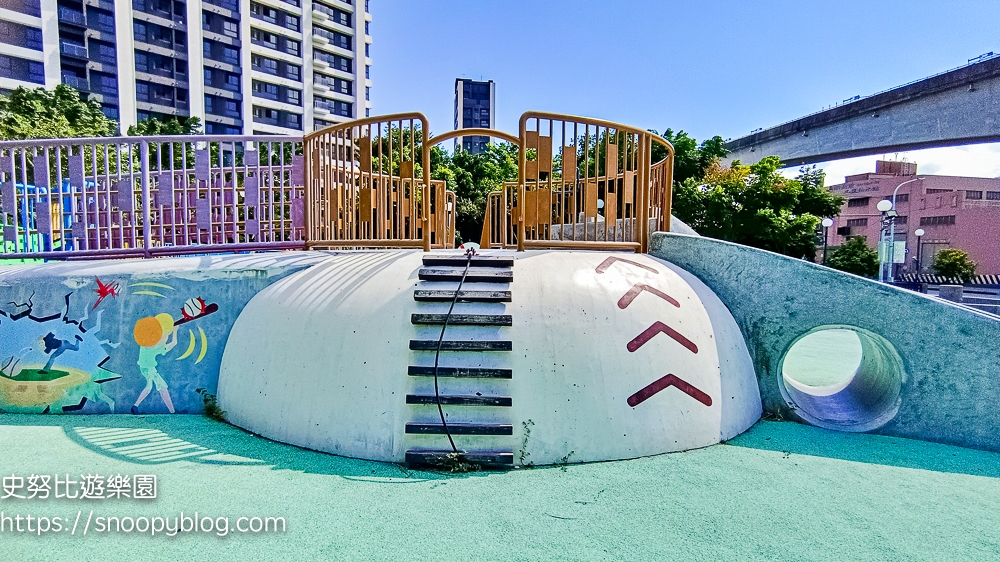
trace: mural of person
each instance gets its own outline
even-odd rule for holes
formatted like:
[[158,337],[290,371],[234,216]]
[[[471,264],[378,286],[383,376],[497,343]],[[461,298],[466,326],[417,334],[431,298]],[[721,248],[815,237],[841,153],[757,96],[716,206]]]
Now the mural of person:
[[133,332],[134,338],[140,347],[138,363],[141,373],[146,380],[146,385],[131,409],[132,414],[138,414],[138,408],[155,386],[170,413],[174,413],[174,407],[165,381],[157,371],[158,357],[167,353],[175,347],[177,342],[177,327],[172,316],[167,313],[161,313],[153,317],[140,318],[136,323]]

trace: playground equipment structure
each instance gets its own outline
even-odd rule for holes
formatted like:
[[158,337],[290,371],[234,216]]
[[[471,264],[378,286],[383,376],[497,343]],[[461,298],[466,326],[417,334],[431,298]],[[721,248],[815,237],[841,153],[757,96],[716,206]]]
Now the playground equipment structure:
[[[487,129],[453,131],[429,138],[429,121],[420,113],[388,115],[347,122],[299,137],[251,136],[161,136],[12,141],[0,142],[0,219],[5,257],[57,259],[128,257],[265,250],[347,248],[421,248],[425,251],[454,247],[455,196],[441,180],[432,180],[431,147],[461,135],[486,134],[518,146],[518,180],[489,195],[481,242],[483,248],[580,248],[647,251],[650,231],[670,229],[670,188],[674,151],[667,141],[651,132],[601,120],[530,111],[521,116],[518,136]],[[654,143],[666,157],[651,163]]]

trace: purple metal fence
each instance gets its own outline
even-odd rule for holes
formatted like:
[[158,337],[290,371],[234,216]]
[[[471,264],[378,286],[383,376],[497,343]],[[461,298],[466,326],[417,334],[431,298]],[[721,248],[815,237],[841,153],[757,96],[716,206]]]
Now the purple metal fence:
[[0,142],[0,258],[37,258],[54,259],[131,257],[236,251],[299,249],[305,248],[304,162],[301,137],[249,136],[210,136],[205,135],[37,140]]

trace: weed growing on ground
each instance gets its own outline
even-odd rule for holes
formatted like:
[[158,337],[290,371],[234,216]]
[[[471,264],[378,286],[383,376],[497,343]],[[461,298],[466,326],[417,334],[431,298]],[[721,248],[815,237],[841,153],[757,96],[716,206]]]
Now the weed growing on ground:
[[527,452],[527,446],[531,431],[531,427],[535,423],[530,419],[522,422],[523,434],[522,444],[519,455],[519,466],[526,467],[532,466],[533,462],[529,461],[530,453]]
[[205,416],[218,421],[226,421],[225,416],[226,412],[219,407],[218,404],[216,395],[210,393],[204,388],[197,388],[196,392],[202,396],[204,407],[204,414]]
[[566,472],[568,463],[569,465],[570,458],[574,455],[575,451],[571,451],[559,460],[556,464],[560,466],[560,469],[564,472]]

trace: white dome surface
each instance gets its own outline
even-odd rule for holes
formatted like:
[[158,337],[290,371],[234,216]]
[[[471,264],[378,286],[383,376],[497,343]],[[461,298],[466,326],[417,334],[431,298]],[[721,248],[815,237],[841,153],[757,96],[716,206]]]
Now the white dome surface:
[[[749,428],[760,416],[761,404],[754,367],[737,324],[717,296],[692,275],[668,263],[646,255],[599,252],[542,251],[484,253],[515,258],[512,284],[466,283],[462,290],[511,290],[511,303],[457,303],[454,314],[510,314],[512,326],[448,326],[444,340],[510,340],[512,351],[441,352],[440,366],[510,369],[511,379],[439,377],[440,395],[510,396],[510,407],[443,405],[449,424],[469,423],[511,425],[511,435],[454,435],[458,449],[514,452],[515,465],[624,459],[707,446],[732,437]],[[401,463],[410,449],[451,449],[446,435],[405,434],[406,423],[441,423],[436,404],[407,404],[406,395],[434,396],[434,379],[426,376],[408,376],[408,366],[433,366],[434,351],[410,351],[409,340],[438,340],[440,325],[412,325],[411,313],[447,313],[449,302],[415,302],[414,289],[455,289],[456,283],[417,280],[423,254],[415,251],[344,252],[270,285],[251,300],[235,322],[222,359],[218,396],[230,422],[271,439],[341,455]]]

